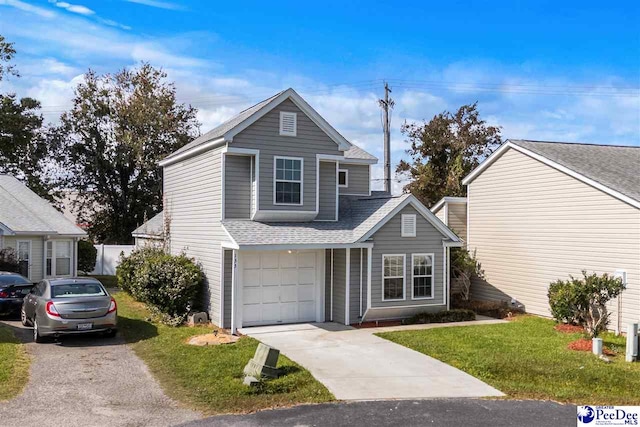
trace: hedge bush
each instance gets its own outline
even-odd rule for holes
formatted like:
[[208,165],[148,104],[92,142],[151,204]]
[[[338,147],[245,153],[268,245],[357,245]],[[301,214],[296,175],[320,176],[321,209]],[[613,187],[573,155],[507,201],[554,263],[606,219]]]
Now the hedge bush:
[[619,279],[605,273],[601,275],[594,273],[588,275],[585,270],[581,272],[583,276],[580,280],[570,275],[570,279],[565,281],[559,280],[550,284],[548,292],[548,297],[552,315],[556,321],[584,326],[585,332],[594,338],[607,329],[610,314],[607,309],[607,303],[612,299],[617,297],[625,288],[624,283]]
[[465,309],[454,309],[450,310],[431,313],[428,312],[419,313],[403,321],[403,324],[416,324],[439,323],[459,322],[476,320],[476,315],[473,311]]
[[518,307],[514,307],[506,301],[471,300],[464,300],[460,298],[454,297],[451,304],[455,309],[465,309],[473,311],[478,315],[486,316],[500,319],[507,318],[515,314],[521,313],[525,312]]
[[129,256],[121,258],[116,274],[120,288],[128,293],[135,299],[148,305],[151,310],[160,317],[163,323],[176,326],[184,322],[187,316],[196,306],[203,284],[204,277],[200,266],[192,259],[183,254],[175,256],[165,253],[162,249],[151,247],[145,247],[133,251]]
[[78,269],[83,272],[90,273],[95,267],[97,255],[97,250],[92,242],[85,240],[78,240]]

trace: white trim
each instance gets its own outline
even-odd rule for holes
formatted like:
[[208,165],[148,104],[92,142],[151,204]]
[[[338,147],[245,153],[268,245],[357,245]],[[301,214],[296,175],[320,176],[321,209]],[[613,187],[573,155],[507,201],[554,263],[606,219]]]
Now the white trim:
[[226,215],[225,199],[226,197],[226,184],[225,180],[226,174],[226,153],[224,151],[221,155],[221,211],[220,215],[222,220],[224,220]]
[[363,242],[364,243],[342,244],[321,243],[303,244],[267,244],[245,245],[239,245],[239,249],[243,251],[253,251],[276,250],[283,250],[326,249],[335,249],[358,248],[368,248],[373,247],[373,243]]
[[338,179],[339,163],[335,162],[336,177],[336,181],[335,192],[336,193],[335,198],[335,220],[338,221],[339,219],[339,194]]
[[447,306],[447,310],[451,309],[450,308],[450,248],[446,246],[446,254],[445,271],[446,275],[443,277],[446,277],[446,282],[444,288],[445,292],[443,296]]
[[453,242],[462,243],[458,236],[446,226],[430,211],[412,195],[408,195],[404,201],[402,202],[375,225],[360,238],[359,241],[366,241],[377,231],[405,207],[410,204],[429,222],[443,235]]
[[[435,298],[435,253],[411,253],[411,300],[430,300]],[[414,288],[415,286],[414,281],[415,277],[431,277],[431,296],[427,297],[414,297]],[[431,257],[431,276],[426,275],[414,276],[415,260],[415,256],[420,256]]]
[[[414,214],[402,214],[401,217],[401,237],[405,238],[410,237],[408,238],[416,237],[417,235],[417,224],[416,215]],[[405,218],[413,221],[413,232],[409,232],[409,231],[405,229]]]
[[371,196],[372,191],[371,187],[372,173],[372,164],[369,164],[369,172],[368,189],[368,195]]
[[445,203],[452,204],[459,204],[466,203],[467,200],[466,197],[458,197],[446,196],[442,198],[429,209],[435,214]]
[[[304,158],[300,157],[278,156],[273,156],[273,206],[304,206]],[[300,203],[280,203],[276,202],[276,184],[279,180],[280,182],[295,183],[300,183]],[[300,161],[300,180],[277,179],[277,169],[276,165],[278,160],[289,160]],[[316,186],[318,189],[318,182]]]
[[224,307],[225,299],[224,301],[225,278],[224,274],[225,268],[225,249],[221,245],[220,252],[221,263],[220,268],[220,311],[219,322],[220,320],[219,327],[224,329]]
[[[263,221],[267,222],[272,221],[301,222],[306,222],[313,221],[317,216],[318,212],[314,210],[284,210],[267,209],[256,211],[252,219],[250,220],[257,221]],[[279,204],[278,206],[284,206]]]
[[[383,302],[396,301],[405,301],[406,299],[406,253],[400,254],[382,254],[381,274],[382,280],[382,292],[381,299]],[[401,298],[386,299],[384,296],[385,294],[385,288],[384,284],[386,278],[392,279],[397,278],[402,278],[403,282],[403,297]],[[384,263],[385,257],[402,257],[403,261],[401,262],[403,267],[402,276],[390,276],[386,277],[384,274]]]
[[515,144],[508,140],[508,141],[492,154],[480,165],[475,169],[466,177],[462,181],[463,185],[468,185],[480,174],[495,161],[502,156],[505,151],[511,148],[562,172],[620,200],[637,208],[640,208],[640,202],[587,177],[573,170],[559,164],[545,157]]
[[330,321],[333,321],[333,304],[334,276],[334,249],[331,249],[331,256],[330,277],[330,287],[331,285],[330,292]]
[[259,155],[261,150],[257,149],[253,149],[237,147],[234,147],[227,145],[222,150],[223,153],[226,153],[234,155],[248,155],[246,156]]
[[361,248],[359,249],[360,255],[360,272],[359,283],[360,287],[359,292],[360,290],[359,299],[359,317],[361,320],[363,313],[362,309],[363,297],[363,249]]
[[350,258],[351,252],[350,248],[346,248],[345,253],[345,285],[345,325],[350,325],[350,266],[351,262]]
[[146,234],[140,233],[132,233],[132,236],[136,238],[140,238],[154,240],[163,240],[163,236],[153,235]]
[[16,254],[18,258],[18,261],[20,261],[20,244],[23,243],[27,243],[28,245],[28,263],[27,278],[31,280],[32,273],[31,273],[33,261],[32,258],[32,240],[17,240],[16,243]]
[[241,315],[242,311],[242,304],[237,303],[242,301],[241,296],[238,292],[237,280],[237,276],[238,252],[234,249],[232,252],[232,265],[231,267],[232,271],[231,286],[232,294],[231,299],[232,299],[231,322],[230,328],[232,334],[236,334],[237,328],[242,327],[242,319]]
[[[372,247],[367,248],[367,310],[371,308],[372,302],[371,292],[372,284]],[[366,316],[366,311],[363,317],[363,320]]]
[[[338,187],[341,188],[348,188],[349,184],[349,170],[347,169],[338,169]],[[339,183],[339,179],[340,173],[345,173],[345,184],[341,184]]]
[[444,224],[448,226],[449,221],[448,220],[449,210],[448,208],[449,204],[447,203],[445,203],[444,208]]
[[[47,239],[44,244],[44,252],[43,277],[45,278],[68,277],[72,277],[74,269],[73,265],[74,261],[73,246],[73,239]],[[57,273],[57,256],[56,243],[59,242],[69,242],[70,258],[69,274],[65,275],[61,275]],[[46,246],[47,242],[51,242],[52,246],[51,269],[51,274],[47,275],[46,269],[47,251]]]
[[225,138],[221,137],[207,142],[199,145],[191,149],[189,149],[172,157],[170,154],[168,157],[158,162],[158,166],[164,167],[207,150],[221,144],[225,144]]
[[[293,112],[285,111],[280,111],[279,118],[279,135],[282,136],[287,136],[296,137],[297,135],[297,113]],[[283,128],[283,118],[285,115],[289,115],[293,117],[293,132],[289,133],[290,132],[285,132]]]
[[[441,303],[434,303],[432,304],[417,304],[413,305],[391,306],[380,306],[372,307],[369,309],[373,310],[377,310],[398,309],[409,309],[419,307],[427,307],[442,306],[447,304]],[[379,320],[386,320],[384,319],[376,319]]]
[[2,231],[1,235],[2,234],[7,235],[13,235],[16,233],[8,227],[2,223],[0,221],[0,231]]
[[341,161],[339,162],[343,164],[360,165],[368,165],[370,166],[378,163],[377,157],[376,159],[362,159],[352,158],[342,157]]

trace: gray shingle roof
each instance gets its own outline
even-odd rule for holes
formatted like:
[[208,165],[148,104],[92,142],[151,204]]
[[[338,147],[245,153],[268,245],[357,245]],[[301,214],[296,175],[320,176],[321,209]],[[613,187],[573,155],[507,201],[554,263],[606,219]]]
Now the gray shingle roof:
[[52,234],[86,236],[85,232],[68,219],[45,200],[40,197],[15,178],[8,175],[0,175],[0,223],[17,233]]
[[[213,129],[198,137],[184,146],[167,156],[165,160],[173,158],[175,156],[213,140],[220,138],[240,124],[251,117],[252,115],[260,110],[285,91],[281,91],[270,97],[242,111],[237,115],[226,121]],[[373,160],[377,160],[377,158],[355,145],[351,144],[351,148],[345,152],[345,157],[354,159]]]
[[132,234],[135,238],[136,235],[141,236],[154,236],[162,239],[163,233],[163,211],[157,214],[146,222],[144,223],[133,231]]
[[340,210],[339,221],[333,222],[306,222],[302,223],[288,222],[260,222],[245,220],[224,220],[222,224],[233,238],[239,245],[284,245],[307,244],[349,244],[357,242],[373,227],[411,195],[394,196],[373,192],[371,197],[345,196],[340,196]]
[[551,142],[524,140],[508,140],[513,144],[522,147],[559,164],[607,187],[635,200],[640,202],[640,147]]

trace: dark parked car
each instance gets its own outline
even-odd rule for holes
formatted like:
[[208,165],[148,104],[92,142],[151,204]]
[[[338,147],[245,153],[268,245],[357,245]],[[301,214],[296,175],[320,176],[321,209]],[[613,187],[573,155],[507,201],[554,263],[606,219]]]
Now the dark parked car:
[[25,277],[17,273],[9,272],[0,272],[0,315],[9,315],[16,314],[19,312],[23,302],[23,297],[29,293],[34,284]]
[[108,336],[115,336],[117,323],[117,309],[116,302],[98,280],[91,278],[66,278],[64,279],[46,279],[38,283],[24,299],[21,314],[22,323],[26,326],[33,325],[34,342],[42,342],[44,337],[56,337],[67,335],[101,332]]

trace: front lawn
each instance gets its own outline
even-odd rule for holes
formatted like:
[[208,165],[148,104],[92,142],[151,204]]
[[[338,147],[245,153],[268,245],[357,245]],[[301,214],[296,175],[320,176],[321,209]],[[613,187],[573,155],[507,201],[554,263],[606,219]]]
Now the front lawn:
[[512,399],[544,399],[581,404],[614,405],[637,405],[640,400],[640,363],[628,363],[624,362],[625,338],[607,334],[603,336],[605,344],[618,352],[612,363],[606,364],[591,353],[568,350],[567,344],[579,338],[582,334],[568,334],[555,331],[553,321],[532,316],[521,316],[506,324],[455,327],[410,331],[383,333],[379,336],[433,357],[471,374],[500,390]]
[[122,291],[113,295],[118,302],[119,329],[136,354],[143,360],[160,383],[167,394],[176,400],[207,414],[250,412],[263,409],[306,403],[317,403],[331,401],[333,397],[328,390],[303,368],[281,355],[278,366],[286,374],[277,379],[265,382],[262,388],[252,389],[242,384],[244,367],[254,353],[259,341],[244,336],[235,344],[199,347],[187,345],[186,340],[191,336],[211,332],[212,327],[170,327],[149,321],[150,314],[142,304],[136,302]]
[[29,359],[23,346],[8,326],[0,325],[0,401],[10,399],[16,396],[21,392],[28,381],[29,373]]

